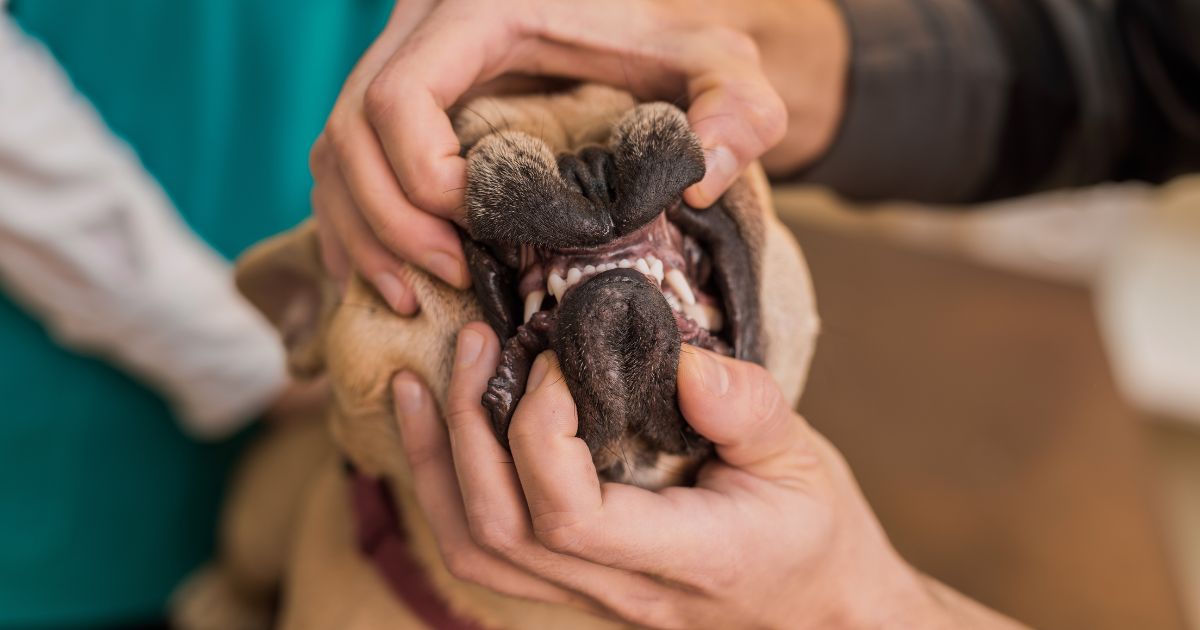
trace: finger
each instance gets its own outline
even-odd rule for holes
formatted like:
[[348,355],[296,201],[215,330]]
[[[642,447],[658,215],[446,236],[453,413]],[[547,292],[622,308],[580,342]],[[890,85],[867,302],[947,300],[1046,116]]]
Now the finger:
[[782,139],[787,128],[787,112],[782,100],[770,85],[758,65],[730,63],[711,73],[690,79],[691,104],[688,110],[688,119],[704,150],[706,171],[703,179],[685,191],[684,200],[693,207],[706,208],[714,204],[750,163],[758,158]]
[[740,471],[771,480],[799,480],[820,467],[820,460],[811,429],[788,406],[777,384],[765,369],[755,364],[730,358],[686,344],[680,355],[677,385],[680,409],[690,425],[699,433],[713,442],[721,461]]
[[430,214],[410,203],[398,184],[373,132],[364,119],[352,118],[340,122],[340,127],[330,128],[330,142],[337,156],[340,170],[355,205],[362,210],[362,215],[379,241],[398,256],[428,271],[456,288],[467,288],[470,282],[459,238],[452,225],[444,219]]
[[328,220],[322,217],[323,213],[316,210],[318,196],[314,190],[312,202],[314,207],[314,222],[318,238],[318,242],[322,264],[339,288],[339,292],[344,289],[351,273],[351,263],[348,255],[338,238]]
[[661,90],[677,85],[677,76],[685,78],[689,120],[706,153],[706,172],[704,178],[685,192],[685,201],[695,207],[710,207],[747,166],[782,139],[787,129],[787,110],[762,68],[755,41],[743,32],[723,27],[690,28],[668,7],[624,0],[625,10],[617,10],[607,3],[589,7],[580,5],[553,5],[535,22],[536,32],[546,39],[610,54],[592,54],[593,62],[574,55],[531,55],[532,62],[543,70],[627,87],[642,95],[648,90],[658,98],[672,98]]
[[391,59],[367,89],[363,105],[367,119],[378,134],[380,144],[402,188],[413,202],[425,209],[443,216],[461,217],[466,169],[459,142],[445,111],[473,86],[499,76],[500,72],[486,73],[487,65],[505,56],[505,49],[512,40],[502,11],[491,17],[477,14],[491,10],[491,3],[468,7],[473,13],[463,14],[463,6],[446,3],[435,9]]
[[472,539],[484,548],[551,582],[586,595],[594,602],[592,610],[604,609],[630,615],[633,607],[643,606],[648,596],[654,592],[665,601],[669,590],[642,576],[554,553],[541,545],[534,537],[519,479],[511,457],[496,438],[480,401],[498,361],[499,343],[491,329],[483,323],[471,323],[460,332],[446,415],[452,451]]
[[530,372],[530,386],[515,412],[509,434],[513,454],[537,538],[551,550],[620,569],[647,573],[690,585],[696,576],[718,575],[738,561],[729,546],[714,545],[712,541],[727,540],[737,524],[737,515],[723,496],[709,489],[669,488],[658,493],[623,484],[600,484],[587,445],[576,436],[578,423],[570,393],[555,362],[543,354]]
[[379,243],[360,214],[336,168],[321,175],[312,192],[312,203],[317,221],[337,243],[363,277],[375,287],[394,311],[402,315],[411,315],[417,311],[418,305],[412,291],[404,280],[404,264]]
[[447,401],[446,420],[456,469],[473,538],[488,548],[500,551],[517,544],[520,530],[525,529],[526,511],[511,457],[496,438],[481,402],[490,377],[494,374],[500,351],[498,339],[487,325],[476,322],[467,325],[459,332],[455,362]]
[[505,594],[557,603],[575,603],[577,596],[529,574],[489,554],[474,544],[468,532],[462,501],[453,467],[448,437],[430,393],[415,375],[403,371],[392,381],[398,423],[411,473],[417,501],[428,521],[447,569],[457,578],[482,584]]

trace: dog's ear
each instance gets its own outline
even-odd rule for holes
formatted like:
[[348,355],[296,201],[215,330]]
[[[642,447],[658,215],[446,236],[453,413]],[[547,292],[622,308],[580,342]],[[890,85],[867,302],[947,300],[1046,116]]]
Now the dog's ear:
[[336,289],[321,263],[315,227],[310,220],[295,228],[258,244],[243,254],[236,263],[236,283],[238,288],[268,319],[278,330],[287,349],[289,370],[298,377],[313,377],[324,369],[323,333],[336,300]]

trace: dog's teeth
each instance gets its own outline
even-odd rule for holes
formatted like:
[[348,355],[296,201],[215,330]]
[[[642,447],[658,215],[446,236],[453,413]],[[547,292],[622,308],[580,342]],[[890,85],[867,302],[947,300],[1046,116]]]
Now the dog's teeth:
[[619,261],[618,266],[621,268],[630,268],[634,266],[633,262],[627,259]]
[[608,271],[613,270],[618,268],[618,263],[614,262],[610,262],[605,265],[605,271]]
[[637,270],[641,272],[646,275],[651,275],[650,267],[647,262],[644,258],[639,258],[636,262],[635,266]]
[[650,263],[651,274],[657,279],[659,285],[661,285],[664,279],[664,266],[661,260],[655,258],[651,258]]
[[562,296],[566,288],[566,281],[556,272],[551,272],[548,278],[547,287],[550,294],[554,296],[557,300],[561,301]]
[[688,304],[683,306],[682,311],[686,316],[694,321],[700,326],[711,332],[719,331],[723,326],[723,316],[719,310],[711,306],[703,304]]
[[571,268],[568,272],[566,278],[566,286],[569,287],[573,286],[578,283],[582,276],[582,271],[578,268]]
[[583,272],[586,274],[593,274],[597,272],[597,267],[593,265],[588,265],[584,267]]
[[696,303],[695,297],[683,273],[678,269],[672,269],[665,274],[666,281],[684,304],[691,305]]
[[528,322],[535,313],[539,311],[546,295],[546,291],[536,290],[528,294],[525,299],[524,310],[524,321]]

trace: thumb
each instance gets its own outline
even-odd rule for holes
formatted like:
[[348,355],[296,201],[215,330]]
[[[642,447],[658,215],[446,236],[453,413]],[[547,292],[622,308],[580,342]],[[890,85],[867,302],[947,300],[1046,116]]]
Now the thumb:
[[759,365],[726,357],[693,346],[684,346],[679,358],[678,394],[681,411],[692,428],[715,444],[719,457],[727,464],[759,477],[771,479],[798,476],[820,464],[814,432],[801,417],[790,409],[773,377]]
[[782,139],[787,129],[787,111],[781,99],[760,72],[749,72],[760,80],[720,81],[717,87],[705,90],[696,95],[688,111],[688,119],[704,150],[706,171],[703,179],[685,191],[684,200],[694,208],[706,208],[714,204],[747,167]]

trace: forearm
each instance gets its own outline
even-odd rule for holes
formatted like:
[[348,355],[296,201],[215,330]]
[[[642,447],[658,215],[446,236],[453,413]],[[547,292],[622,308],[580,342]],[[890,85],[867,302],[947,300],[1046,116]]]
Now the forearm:
[[[828,185],[846,196],[858,198],[902,198],[935,202],[964,202],[1018,194],[1050,187],[1090,183],[1117,175],[1128,148],[1133,96],[1110,8],[1107,3],[1052,0],[1013,3],[994,0],[838,0],[849,39],[849,63],[845,67],[844,106],[828,149],[809,161],[790,144],[792,136],[764,159],[772,175]],[[784,85],[797,82],[797,56],[775,56],[764,46],[764,62],[782,69],[774,72],[787,99],[803,98],[802,87]]]
[[235,290],[229,265],[188,230],[156,183],[144,172],[134,155],[111,135],[87,102],[78,96],[52,58],[0,13],[0,200],[0,281],[4,289],[36,315],[58,340],[72,348],[104,356],[157,388],[172,404],[189,430],[210,437],[230,432],[261,411],[285,383],[283,355],[274,331]]

